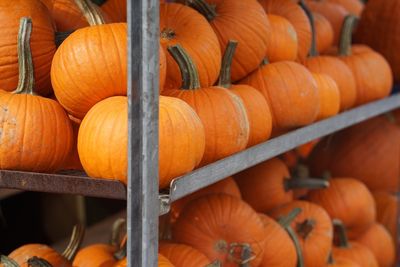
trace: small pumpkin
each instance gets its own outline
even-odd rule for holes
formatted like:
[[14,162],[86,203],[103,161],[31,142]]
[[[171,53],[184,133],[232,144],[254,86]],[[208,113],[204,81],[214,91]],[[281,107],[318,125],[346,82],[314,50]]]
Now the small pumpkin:
[[319,53],[321,53],[325,51],[330,48],[333,44],[334,33],[333,30],[332,26],[328,20],[321,14],[317,12],[313,12],[314,23],[316,39],[316,48]]
[[109,0],[105,1],[101,6],[101,10],[109,17],[111,21],[115,23],[120,22],[127,22],[127,1],[125,0]]
[[292,222],[290,226],[295,233],[299,241],[300,246],[302,249],[304,260],[304,265],[308,267],[320,267],[325,265],[332,247],[333,230],[330,218],[327,212],[319,206],[310,202],[297,200],[282,206],[274,210],[270,213],[272,217],[277,218],[286,215],[296,208],[300,208],[301,211]]
[[[230,267],[235,267],[244,261],[248,261],[251,267],[259,266],[262,260],[265,237],[265,228],[258,214],[247,204],[238,198],[224,194],[215,194],[202,197],[191,202],[187,205],[172,228],[173,241],[189,245],[203,253],[212,261],[219,260],[223,266]],[[243,259],[241,254],[245,246],[250,246],[252,254],[249,258]]]
[[202,266],[206,267],[210,264],[210,260],[201,252],[187,245],[170,243],[165,242],[161,242],[159,246],[159,252],[163,255],[176,267],[197,267]]
[[377,215],[377,222],[381,223],[391,234],[393,240],[397,240],[397,224],[399,199],[396,195],[388,192],[382,191],[377,191],[372,193],[376,203]]
[[317,84],[320,100],[320,105],[319,113],[316,120],[321,120],[335,115],[339,113],[340,105],[340,92],[336,83],[331,77],[325,74],[318,74],[314,73],[313,76]]

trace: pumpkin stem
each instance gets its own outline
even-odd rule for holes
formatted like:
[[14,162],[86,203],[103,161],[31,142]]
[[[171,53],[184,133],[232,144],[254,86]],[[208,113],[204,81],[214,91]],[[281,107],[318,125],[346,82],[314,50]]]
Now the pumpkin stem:
[[334,228],[334,232],[338,239],[337,238],[338,243],[337,245],[342,248],[346,248],[350,247],[350,244],[348,239],[346,227],[344,225],[339,219],[333,219],[332,223],[333,223]]
[[335,264],[335,260],[334,260],[332,252],[330,252],[328,258],[328,264],[330,265]]
[[303,254],[300,243],[296,234],[292,227],[289,226],[285,228],[287,232],[292,240],[295,246],[298,259],[297,263],[297,267],[304,267],[304,259]]
[[352,54],[351,48],[352,44],[352,36],[353,30],[355,26],[358,21],[357,17],[353,15],[347,15],[345,19],[342,26],[340,38],[339,49],[339,55],[344,56],[348,56]]
[[311,28],[312,38],[311,47],[309,53],[310,56],[313,57],[318,56],[318,53],[316,41],[316,32],[315,25],[314,16],[306,3],[302,0],[298,2],[300,6],[301,7],[307,16],[309,20]]
[[287,229],[285,228],[289,227],[292,222],[302,211],[302,209],[297,207],[298,208],[294,208],[287,216],[283,216],[278,219],[278,223],[284,228]]
[[99,8],[93,3],[89,0],[75,0],[75,2],[78,7],[83,14],[90,26],[100,25],[105,24],[105,21],[103,16]]
[[245,243],[232,243],[228,246],[230,247],[228,256],[229,260],[239,265],[239,267],[250,267],[249,263],[255,259],[257,257],[252,252],[251,246],[249,244]]
[[204,267],[222,267],[222,263],[219,261],[217,260],[213,262],[206,266]]
[[52,266],[49,262],[44,259],[33,256],[35,257],[30,258],[27,263],[29,267],[52,267]]
[[121,236],[123,236],[121,233],[123,232],[126,224],[126,220],[124,218],[120,218],[116,220],[115,220],[114,224],[113,222],[111,233],[110,244],[115,247],[119,247],[121,244]]
[[12,259],[4,255],[0,255],[0,263],[6,267],[19,267],[18,263],[16,262]]
[[265,57],[262,61],[260,65],[260,66],[264,66],[269,64],[271,62]]
[[300,223],[298,223],[296,227],[296,231],[299,236],[304,239],[306,239],[313,230],[316,224],[315,220],[313,219],[306,219],[304,222]]
[[78,224],[74,226],[70,240],[70,241],[68,245],[62,254],[63,257],[69,261],[72,262],[83,240],[85,230],[82,224]]
[[124,243],[120,249],[113,254],[115,255],[113,255],[115,259],[119,261],[120,260],[124,259],[127,255],[127,242],[124,242]]
[[229,40],[223,57],[219,80],[219,86],[226,88],[230,88],[231,86],[231,66],[238,42],[234,40]]
[[216,8],[215,5],[208,4],[205,0],[189,0],[187,1],[190,6],[195,9],[200,13],[210,22],[217,16]]
[[168,51],[177,63],[180,69],[183,82],[182,83],[181,89],[188,90],[200,89],[200,83],[197,68],[188,54],[185,50],[181,45],[177,44],[178,45],[170,46],[168,47]]
[[17,43],[18,51],[19,79],[17,89],[12,93],[17,94],[28,94],[35,95],[33,88],[34,88],[34,73],[30,41],[32,29],[32,22],[31,18],[24,17],[20,19],[20,23],[18,37],[18,45]]
[[329,187],[329,181],[321,179],[311,178],[304,178],[296,177],[298,178],[293,178],[285,179],[284,183],[285,191],[287,191],[295,189],[318,189],[325,188]]

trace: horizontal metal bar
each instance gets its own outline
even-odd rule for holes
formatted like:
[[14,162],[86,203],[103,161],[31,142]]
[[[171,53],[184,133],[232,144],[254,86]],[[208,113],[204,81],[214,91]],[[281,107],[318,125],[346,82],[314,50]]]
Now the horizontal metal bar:
[[86,176],[78,176],[54,174],[48,174],[27,172],[0,170],[0,188],[15,189],[27,191],[32,191],[54,193],[74,194],[95,197],[118,199],[126,200],[126,188],[120,181],[90,178]]
[[293,131],[233,155],[204,167],[198,169],[188,174],[173,180],[170,189],[170,201],[172,202],[198,190],[221,180],[225,178],[283,153],[308,142],[332,133],[394,109],[400,107],[400,93],[387,98],[364,105],[342,113],[338,115],[299,129]]

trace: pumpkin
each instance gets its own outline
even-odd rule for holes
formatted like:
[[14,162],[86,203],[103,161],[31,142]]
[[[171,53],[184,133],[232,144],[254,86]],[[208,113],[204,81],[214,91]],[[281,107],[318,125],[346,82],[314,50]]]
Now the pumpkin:
[[399,182],[400,172],[399,168],[400,144],[400,129],[384,117],[376,117],[341,131],[323,139],[314,148],[308,160],[312,176],[321,176],[328,170],[333,177],[353,177],[360,180],[364,183],[372,190],[385,190],[395,192],[399,186]]
[[173,202],[171,206],[171,216],[172,222],[175,222],[184,207],[189,203],[194,200],[206,195],[220,193],[231,195],[240,199],[241,199],[241,194],[239,189],[235,181],[232,177],[227,177],[227,178],[209,186],[199,190],[183,198]]
[[398,52],[398,49],[400,42],[397,37],[400,33],[400,27],[397,26],[399,18],[397,15],[400,11],[400,2],[395,0],[385,0],[384,6],[380,0],[369,0],[366,5],[360,21],[357,27],[355,38],[357,43],[363,43],[368,45],[383,55],[389,62],[391,66],[396,82],[400,81],[400,56]]
[[52,91],[49,72],[50,72],[52,58],[56,50],[54,39],[54,26],[50,15],[46,7],[42,4],[40,0],[18,0],[14,1],[2,0],[0,3],[0,23],[2,26],[0,30],[0,36],[2,36],[0,43],[1,50],[0,51],[0,89],[7,91],[14,91],[18,84],[19,72],[18,64],[17,39],[20,17],[29,17],[33,20],[32,35],[30,43],[32,53],[32,57],[34,69],[33,69],[37,93],[45,96],[50,94]]
[[[49,262],[41,258],[35,257],[33,257],[27,260],[27,266],[32,267],[52,267]],[[7,257],[8,256],[1,255],[0,258],[0,262],[1,266],[8,267],[17,267],[20,265],[13,260]]]
[[332,25],[330,23],[324,16],[319,13],[315,12],[313,12],[314,23],[315,31],[316,44],[316,48],[319,53],[321,53],[325,51],[330,48],[333,44],[333,40],[334,36]]
[[210,264],[210,260],[202,253],[195,249],[187,245],[161,242],[159,246],[159,252],[167,258],[174,266],[179,267],[196,267],[203,266],[205,267]]
[[263,95],[257,90],[251,86],[239,84],[233,85],[231,82],[231,65],[238,43],[230,40],[226,48],[223,58],[219,82],[219,86],[229,89],[241,99],[244,105],[249,122],[249,139],[247,145],[247,147],[253,146],[265,141],[271,136],[272,124],[271,112],[267,102]]
[[110,18],[112,22],[127,22],[127,1],[125,0],[107,0],[106,2],[101,5],[101,10]]
[[329,2],[337,4],[342,6],[343,7],[350,13],[357,16],[360,16],[364,8],[364,6],[363,1],[357,0],[326,0]]
[[286,215],[296,208],[300,208],[301,212],[292,222],[290,225],[296,234],[304,257],[304,266],[311,267],[320,267],[325,265],[332,247],[333,230],[330,218],[327,212],[319,206],[310,202],[297,200],[279,207],[271,212],[272,217],[277,218]]
[[268,212],[275,208],[293,201],[293,191],[291,190],[302,188],[319,188],[328,186],[328,182],[317,179],[296,179],[290,178],[290,174],[288,169],[284,163],[279,158],[274,158],[234,175],[234,177],[239,187],[243,199],[253,207],[257,212]]
[[[89,176],[102,178],[117,179],[126,183],[127,171],[127,144],[128,140],[127,136],[128,132],[127,125],[128,118],[127,105],[127,97],[115,96],[104,100],[95,105],[89,112],[81,123],[78,138],[78,151],[83,167]],[[185,103],[177,99],[166,97],[160,97],[159,124],[159,170],[160,188],[168,186],[171,180],[176,177],[192,170],[198,165],[202,157],[204,149],[204,130],[198,117],[192,109]],[[175,142],[171,142],[172,137],[176,138]],[[104,130],[109,128],[109,132]]]
[[63,109],[56,101],[36,95],[36,90],[32,60],[32,56],[30,46],[30,39],[32,28],[32,20],[28,18],[21,18],[20,29],[18,36],[19,78],[19,82],[16,91],[10,92],[0,90],[0,104],[2,108],[0,113],[1,129],[0,144],[0,169],[7,169],[40,172],[54,172],[61,166],[71,151],[73,142],[71,125],[67,115]]
[[245,2],[241,0],[189,0],[190,5],[202,14],[208,20],[217,36],[220,44],[221,51],[226,51],[230,39],[234,39],[239,43],[231,65],[232,81],[240,80],[256,69],[264,57],[267,49],[270,31],[270,26],[269,21],[261,5],[255,0],[249,0]]
[[[160,5],[160,41],[166,55],[167,61],[167,73],[165,85],[166,89],[171,88],[177,88],[181,85],[182,79],[179,66],[171,55],[167,51],[167,47],[179,44],[185,49],[192,59],[199,73],[200,83],[202,87],[212,86],[217,81],[221,65],[221,52],[218,38],[210,25],[204,17],[193,9],[184,5],[176,3],[166,3]],[[207,51],[203,53],[199,53],[199,51]]]
[[361,266],[366,267],[377,267],[379,266],[373,253],[365,246],[357,242],[353,241],[348,241],[346,230],[346,227],[342,224],[340,220],[334,219],[333,223],[335,231],[335,235],[337,235],[337,244],[333,247],[332,251],[333,257],[338,258],[340,257],[351,260],[357,263]]
[[281,16],[287,19],[293,26],[297,34],[298,44],[298,52],[297,59],[303,60],[307,55],[309,51],[311,44],[311,27],[308,20],[307,16],[303,10],[292,0],[259,0],[259,1],[265,10],[268,15],[271,14]]
[[272,114],[273,130],[276,131],[307,125],[313,122],[317,117],[319,109],[319,98],[317,85],[310,72],[303,66],[297,63],[288,61],[281,61],[260,66],[260,68],[241,81],[241,83],[247,84],[259,90],[265,97],[271,109]]
[[313,76],[317,84],[320,100],[320,107],[318,116],[316,120],[321,120],[335,115],[339,113],[340,105],[340,93],[338,87],[336,83],[330,76],[323,74],[318,74],[314,73]]
[[190,105],[198,114],[204,126],[205,132],[205,150],[203,158],[200,165],[204,165],[215,161],[242,150],[246,147],[249,137],[249,123],[244,104],[239,97],[227,89],[220,87],[209,87],[201,88],[199,82],[197,70],[186,50],[184,50],[182,46],[178,45],[169,48],[170,53],[178,63],[182,72],[183,80],[182,86],[178,89],[165,90],[163,94],[181,99]]
[[397,226],[398,206],[399,200],[397,196],[388,192],[381,191],[377,191],[372,193],[376,203],[377,215],[377,221],[383,225],[389,231],[391,235],[393,240],[397,240]]
[[167,258],[160,254],[158,254],[158,267],[175,267]]
[[77,255],[73,261],[73,267],[83,267],[104,266],[112,266],[118,261],[114,256],[117,249],[113,246],[105,244],[93,244],[82,249],[78,251]]
[[376,218],[375,202],[372,195],[366,186],[361,182],[352,178],[332,178],[330,181],[330,185],[328,188],[311,191],[308,195],[308,199],[324,208],[332,218],[340,219],[346,227],[349,233],[350,238],[357,238],[368,230],[368,228],[372,226]]
[[277,15],[269,14],[268,18],[270,22],[270,30],[268,43],[268,47],[266,57],[271,62],[283,61],[285,60],[292,61],[296,60],[298,51],[298,38],[295,29],[291,23],[285,18]]
[[60,168],[60,170],[83,170],[83,168],[79,158],[79,156],[77,148],[77,143],[79,128],[81,121],[81,120],[74,118],[70,115],[69,114],[69,118],[71,122],[73,133],[73,143],[72,148],[69,154],[63,164]]
[[[203,253],[212,261],[219,260],[223,266],[230,267],[235,267],[242,262],[250,260],[249,267],[259,266],[262,260],[265,237],[265,231],[263,223],[256,212],[247,204],[236,197],[224,194],[215,194],[202,197],[191,202],[187,205],[172,228],[173,241],[189,245]],[[252,254],[250,258],[242,258],[241,253],[247,245],[250,246]]]
[[386,228],[382,225],[378,223],[374,223],[363,235],[359,237],[356,241],[368,247],[375,256],[377,260],[380,267],[390,267],[394,265],[396,255],[394,242],[390,234]]
[[345,258],[341,258],[335,259],[331,256],[330,255],[328,262],[327,267],[361,267],[361,266],[353,261],[350,260]]

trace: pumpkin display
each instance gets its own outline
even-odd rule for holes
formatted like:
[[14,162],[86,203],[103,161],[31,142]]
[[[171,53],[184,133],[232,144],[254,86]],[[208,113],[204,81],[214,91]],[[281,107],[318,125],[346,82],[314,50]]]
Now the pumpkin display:
[[318,89],[319,93],[320,101],[319,107],[320,105],[319,113],[316,120],[321,120],[335,115],[339,113],[340,105],[340,92],[336,83],[331,77],[325,74],[318,74],[314,73],[313,76],[317,84]]
[[298,39],[296,31],[292,24],[285,18],[277,15],[269,14],[268,18],[270,22],[270,29],[271,33],[269,34],[268,47],[266,57],[270,62],[285,61],[285,60],[292,61],[296,60],[298,52]]
[[331,217],[337,219],[341,220],[346,227],[350,238],[357,238],[363,234],[372,226],[375,221],[376,217],[375,203],[372,195],[366,186],[361,182],[352,178],[330,178],[330,184],[329,188],[314,190],[308,193],[308,199],[324,208]]
[[[126,183],[127,171],[127,137],[128,131],[127,127],[128,105],[126,97],[116,96],[104,100],[95,105],[89,112],[81,123],[78,138],[78,151],[83,166],[88,175],[92,177],[116,179]],[[160,188],[168,186],[170,181],[176,177],[192,170],[200,163],[204,150],[204,130],[199,118],[193,110],[185,103],[178,99],[167,97],[160,97],[159,124],[159,179]],[[175,142],[171,142],[172,137],[177,138]],[[104,129],[110,129],[106,132]]]
[[[221,52],[218,38],[207,20],[199,13],[190,7],[176,3],[166,3],[160,5],[160,42],[166,54],[167,62],[167,76],[165,85],[165,89],[173,88],[180,88],[183,78],[181,75],[180,68],[172,56],[167,51],[167,47],[179,44],[187,51],[198,71],[199,78],[201,87],[205,87],[212,86],[217,80],[220,72],[221,62]],[[199,51],[207,51],[204,53],[199,53]]]
[[158,254],[158,267],[175,267],[167,258],[160,254]]
[[399,198],[394,194],[388,192],[382,191],[377,191],[372,193],[376,203],[377,215],[377,221],[383,225],[389,231],[391,235],[393,240],[397,240],[397,224],[398,212]]
[[290,178],[290,174],[288,169],[284,163],[278,158],[274,158],[234,175],[234,177],[240,189],[243,200],[250,204],[256,211],[265,213],[270,211],[275,208],[293,201],[293,191],[291,190],[302,188],[320,188],[327,187],[330,183],[319,179],[296,179]]
[[127,22],[127,1],[125,0],[109,0],[105,1],[101,6],[101,10],[109,17],[111,21],[115,23],[118,22]]
[[256,69],[264,57],[267,49],[270,31],[270,26],[268,18],[260,4],[255,0],[249,0],[245,2],[241,0],[192,0],[188,3],[203,15],[209,22],[217,36],[220,44],[221,51],[226,51],[229,40],[235,39],[239,44],[233,58],[231,68],[232,81],[240,80]]
[[272,124],[271,112],[267,102],[263,95],[258,90],[247,85],[237,84],[233,85],[231,81],[231,71],[232,63],[238,43],[234,41],[230,40],[226,47],[222,62],[221,72],[219,80],[219,86],[229,89],[241,99],[244,105],[249,122],[249,137],[247,147],[253,146],[265,141],[271,136]]
[[187,245],[161,242],[159,246],[159,252],[163,255],[176,267],[197,267],[202,266],[206,267],[210,264],[210,260],[203,254],[197,250]]
[[364,6],[363,1],[357,0],[326,0],[329,2],[337,4],[342,6],[343,7],[350,13],[357,16],[360,16],[364,8]]
[[323,175],[326,171],[330,172],[333,177],[352,177],[360,180],[368,186],[372,190],[386,190],[390,192],[398,191],[399,185],[399,174],[400,133],[400,129],[385,117],[376,117],[341,131],[323,139],[315,146],[308,160],[311,174],[317,177]]
[[310,72],[303,66],[297,63],[288,61],[282,61],[263,65],[257,70],[240,82],[249,85],[260,91],[266,99],[271,109],[273,126],[274,131],[293,128],[306,125],[311,123],[317,118],[319,110],[319,98],[317,85]]
[[328,49],[333,45],[333,42],[334,34],[332,26],[328,20],[322,15],[320,13],[314,12],[313,13],[315,32],[316,44],[316,48],[319,53],[322,53]]
[[323,266],[327,263],[328,257],[332,247],[333,229],[330,217],[324,209],[317,205],[310,202],[297,200],[277,208],[270,213],[275,219],[286,215],[296,208],[300,208],[301,212],[294,219],[290,225],[298,238],[300,246],[302,249],[304,260],[304,266],[311,267],[319,267]]
[[396,255],[394,242],[390,234],[386,228],[382,225],[378,223],[374,223],[363,235],[356,239],[356,241],[364,245],[369,248],[374,255],[377,260],[380,267],[390,267],[394,265],[395,259],[395,255]]
[[32,58],[34,69],[32,70],[34,73],[36,93],[45,96],[50,94],[52,90],[49,73],[53,56],[56,50],[54,39],[54,28],[52,19],[45,5],[39,0],[21,0],[11,1],[3,0],[0,4],[0,24],[3,25],[0,30],[0,36],[2,36],[0,43],[1,50],[0,51],[0,89],[7,91],[13,91],[17,87],[19,80],[19,68],[17,46],[17,37],[19,29],[19,22],[21,17],[30,17],[33,23],[30,45],[32,53]]
[[332,251],[333,257],[338,258],[340,257],[351,260],[363,267],[379,267],[378,263],[373,253],[365,246],[357,242],[353,241],[348,241],[348,239],[346,231],[346,227],[342,224],[340,220],[334,219],[333,223],[335,231],[335,236],[337,236],[337,244],[333,247]]
[[355,36],[356,42],[366,44],[383,55],[390,64],[395,78],[396,82],[400,81],[400,56],[397,50],[400,44],[400,40],[396,37],[400,34],[400,28],[397,27],[399,18],[397,15],[400,11],[400,2],[395,0],[388,0],[383,3],[378,0],[369,0],[366,5],[357,28]]
[[0,114],[0,120],[2,123],[0,139],[0,169],[19,170],[41,172],[53,172],[59,169],[67,157],[71,150],[73,141],[71,124],[66,113],[56,101],[36,95],[37,83],[35,86],[34,72],[30,44],[30,40],[32,29],[32,20],[24,17],[20,22],[20,28],[18,36],[19,77],[19,81],[15,91],[9,92],[0,90],[0,104],[2,108]]
[[[261,263],[263,256],[263,250],[265,239],[265,228],[258,214],[247,204],[236,197],[224,194],[215,194],[202,197],[191,202],[187,205],[172,228],[173,241],[189,245],[203,253],[212,261],[219,260],[223,266],[230,267],[235,267],[243,261],[249,261],[249,266],[253,267],[257,266]],[[241,253],[246,245],[250,246],[252,253],[250,258],[243,259]]]
[[204,126],[205,132],[205,151],[201,163],[203,165],[210,163],[242,150],[247,146],[249,135],[249,122],[244,104],[239,97],[227,89],[220,87],[200,87],[197,69],[193,62],[182,46],[176,45],[169,48],[171,54],[178,63],[182,72],[183,80],[182,85],[176,89],[165,90],[163,94],[181,99],[190,105],[196,112],[199,116]]
[[298,44],[298,55],[297,57],[300,61],[307,57],[311,44],[311,27],[308,20],[307,16],[304,12],[299,5],[292,0],[259,0],[260,5],[261,4],[268,15],[271,14],[281,16],[287,19],[293,26],[297,34]]

